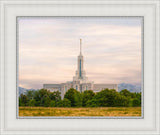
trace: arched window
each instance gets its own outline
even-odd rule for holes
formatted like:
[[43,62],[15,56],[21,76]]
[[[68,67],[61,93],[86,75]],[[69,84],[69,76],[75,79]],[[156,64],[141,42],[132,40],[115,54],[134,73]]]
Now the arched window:
[[81,78],[81,58],[80,61],[80,66],[79,75]]
[[88,87],[86,85],[86,90],[88,90]]
[[76,84],[76,90],[78,90],[78,86]]

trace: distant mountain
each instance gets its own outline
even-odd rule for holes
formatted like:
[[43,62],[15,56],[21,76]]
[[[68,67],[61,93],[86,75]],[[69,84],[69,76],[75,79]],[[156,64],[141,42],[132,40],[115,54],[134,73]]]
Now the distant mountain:
[[124,83],[120,83],[122,84],[118,84],[118,91],[120,91],[124,89],[126,89],[130,91],[131,92],[141,92],[141,86],[140,85],[136,85]]
[[[120,83],[122,84],[118,84],[118,91],[120,91],[124,89],[126,89],[130,91],[131,92],[141,92],[141,86],[140,85],[136,85],[124,83]],[[37,90],[35,89],[28,89],[20,87],[19,88],[19,97],[21,94],[25,94],[27,91],[32,90]]]
[[28,89],[20,87],[19,88],[19,97],[21,94],[25,94],[27,91],[32,90],[36,90],[34,89]]

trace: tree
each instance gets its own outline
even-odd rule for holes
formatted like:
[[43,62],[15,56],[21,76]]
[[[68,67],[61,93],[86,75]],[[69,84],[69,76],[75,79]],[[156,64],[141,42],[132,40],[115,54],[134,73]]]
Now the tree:
[[126,96],[127,97],[131,97],[132,93],[131,95],[131,92],[126,89],[123,90],[122,91],[121,89],[120,94]]
[[25,106],[23,102],[22,101],[21,97],[19,97],[19,106]]
[[134,98],[132,102],[132,106],[135,107],[141,106],[140,100],[136,98]]
[[87,101],[86,104],[87,107],[98,107],[97,101],[96,98],[94,98],[92,99]]
[[26,92],[26,95],[28,98],[30,100],[34,98],[34,91],[32,90],[30,90]]
[[[35,106],[44,106],[44,100],[43,102],[44,98],[44,94],[45,96],[49,96],[50,95],[50,91],[46,89],[41,89],[37,91],[35,91],[34,96],[34,98],[36,102],[35,101]],[[50,99],[50,98],[49,97],[49,99]]]
[[53,91],[55,92],[50,92],[50,95],[49,96],[51,100],[57,101],[61,100],[61,95],[59,94],[62,94],[58,91]]
[[28,104],[29,99],[28,98],[26,95],[22,94],[21,93],[20,97],[19,101],[20,99],[20,104],[24,106],[27,106]]
[[139,106],[141,106],[141,91],[140,93],[136,93],[136,97],[139,101]]
[[119,107],[128,107],[129,105],[130,98],[127,97],[118,93],[117,93],[114,101],[114,105],[112,106]]
[[106,107],[110,107],[114,106],[114,101],[117,93],[116,90],[112,89],[110,91],[107,87],[107,89],[101,90],[101,91],[96,93],[95,97],[97,101],[97,106]]
[[93,98],[95,95],[95,93],[91,90],[87,90],[83,92],[82,95],[82,105],[85,106],[86,106],[87,101],[93,99]]
[[72,108],[73,107],[78,107],[82,106],[82,98],[81,93],[76,90],[72,88],[71,88],[65,93],[64,98],[65,98],[69,100],[70,100]]
[[63,107],[71,107],[71,101],[65,98],[61,101],[63,102]]
[[35,101],[36,100],[32,99],[30,101],[29,99],[28,106],[35,106]]
[[53,100],[51,100],[50,105],[50,107],[55,107],[56,105],[55,101]]
[[42,103],[42,106],[49,107],[50,105],[51,100],[48,95],[44,95],[41,103]]
[[56,102],[56,107],[63,107],[63,102],[64,101],[60,100]]
[[76,93],[75,91],[74,97],[75,105],[74,103],[75,107],[81,107],[82,105],[82,97],[81,93],[77,91]]

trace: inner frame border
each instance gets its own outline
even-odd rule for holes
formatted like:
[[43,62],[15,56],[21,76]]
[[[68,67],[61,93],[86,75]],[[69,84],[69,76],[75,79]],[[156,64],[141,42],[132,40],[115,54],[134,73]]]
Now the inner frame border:
[[[144,119],[144,16],[16,16],[16,119]],[[53,17],[60,18],[87,18],[100,18],[104,17],[111,18],[141,18],[141,116],[124,117],[114,116],[103,116],[105,117],[97,116],[78,116],[80,117],[74,116],[58,116],[60,117],[52,116],[45,116],[47,117],[41,116],[19,116],[19,98],[18,100],[19,94],[19,59],[19,34],[18,19],[21,18],[55,18]]]

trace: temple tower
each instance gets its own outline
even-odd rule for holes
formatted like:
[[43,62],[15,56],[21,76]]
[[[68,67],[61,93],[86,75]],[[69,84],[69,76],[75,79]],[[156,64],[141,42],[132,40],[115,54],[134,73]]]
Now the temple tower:
[[81,51],[82,45],[82,39],[80,39],[80,53],[78,57],[78,64],[77,68],[78,66],[77,72],[78,70],[78,79],[83,79],[84,72],[83,74],[84,71],[83,70],[83,65],[84,61],[83,60],[83,56]]
[[87,79],[86,74],[84,70],[84,59],[82,53],[82,39],[80,39],[80,54],[78,56],[77,64],[77,68],[75,76],[73,78],[73,88],[74,88],[79,91],[82,92],[84,88],[83,89],[83,84],[89,83],[88,82],[88,77]]

